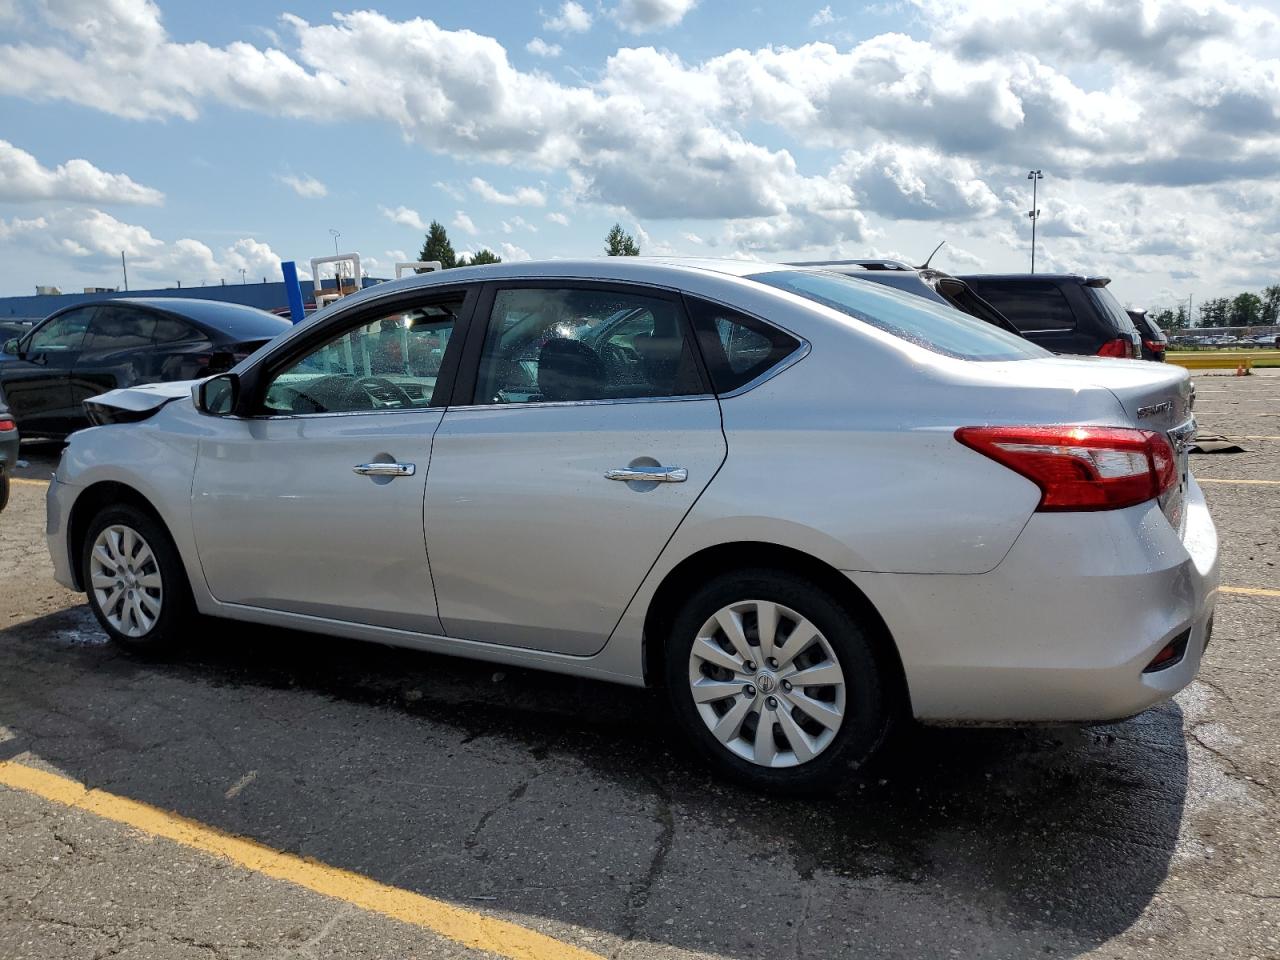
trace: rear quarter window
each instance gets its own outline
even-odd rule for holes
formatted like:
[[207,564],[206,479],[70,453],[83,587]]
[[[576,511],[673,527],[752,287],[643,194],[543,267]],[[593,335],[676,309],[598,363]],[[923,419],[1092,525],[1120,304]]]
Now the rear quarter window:
[[1074,330],[1076,322],[1071,306],[1057,285],[1049,282],[1028,282],[970,281],[969,286],[1024,332]]

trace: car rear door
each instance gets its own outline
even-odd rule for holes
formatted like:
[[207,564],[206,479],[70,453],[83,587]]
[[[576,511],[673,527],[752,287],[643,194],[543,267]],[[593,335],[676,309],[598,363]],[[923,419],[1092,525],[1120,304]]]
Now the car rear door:
[[[441,621],[449,637],[588,656],[601,648],[668,540],[724,461],[726,450],[718,403],[712,394],[679,296],[650,287],[567,281],[526,281],[490,285],[482,299],[467,349],[455,397],[436,434],[427,484],[425,526]],[[609,322],[623,314],[626,324]]]
[[84,425],[83,415],[73,401],[70,386],[71,369],[78,357],[96,307],[89,306],[66,311],[48,319],[20,341],[20,356],[7,356],[0,364],[0,384],[22,434],[28,436],[52,435],[60,436]]
[[474,293],[466,287],[377,300],[264,357],[254,417],[209,417],[207,435],[200,441],[192,492],[192,518],[201,563],[210,592],[219,601],[246,607],[437,635],[441,633],[424,540],[423,499],[433,436],[443,416],[453,365]]

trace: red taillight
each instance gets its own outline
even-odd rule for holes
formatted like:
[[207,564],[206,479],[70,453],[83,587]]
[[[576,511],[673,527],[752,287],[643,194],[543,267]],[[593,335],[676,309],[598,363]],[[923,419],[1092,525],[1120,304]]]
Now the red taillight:
[[1097,352],[1097,356],[1120,358],[1130,358],[1132,353],[1132,345],[1131,341],[1121,338],[1117,338],[1104,343]]
[[12,430],[16,429],[16,424],[14,420],[10,418],[0,418],[0,432],[12,431]]
[[1164,344],[1156,341],[1144,340],[1143,343],[1144,347],[1149,351],[1153,353],[1161,353],[1164,349]]
[[1162,434],[1137,429],[1083,426],[993,426],[959,428],[954,435],[958,441],[1029,479],[1042,490],[1038,511],[1091,511],[1123,508],[1157,498],[1176,481],[1175,457],[1169,441]]

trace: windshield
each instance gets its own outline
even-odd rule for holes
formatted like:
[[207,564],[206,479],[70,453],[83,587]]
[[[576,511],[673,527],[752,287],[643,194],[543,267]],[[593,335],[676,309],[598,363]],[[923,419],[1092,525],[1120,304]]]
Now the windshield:
[[1052,354],[1033,343],[952,308],[880,285],[831,273],[815,271],[778,271],[752,275],[749,279],[796,294],[917,345],[952,358],[981,361],[998,361],[1045,357]]

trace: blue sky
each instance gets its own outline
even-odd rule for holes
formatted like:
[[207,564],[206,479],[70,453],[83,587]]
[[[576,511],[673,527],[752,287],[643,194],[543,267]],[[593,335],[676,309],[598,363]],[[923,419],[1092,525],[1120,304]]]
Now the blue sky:
[[595,255],[615,219],[640,236],[643,252],[777,259],[897,255],[916,260],[946,238],[937,264],[954,272],[1023,270],[1029,255],[1027,168],[1044,169],[1039,263],[1050,269],[1109,273],[1122,300],[1148,305],[1280,283],[1280,72],[1275,8],[1204,0],[1064,1],[1049,9],[1025,10],[986,0],[923,0],[868,5],[617,0],[473,6],[374,0],[360,8],[324,3],[154,3],[149,0],[0,0],[0,294],[30,293],[37,282],[70,289],[118,283],[118,249],[128,249],[133,287],[278,275],[278,261],[332,253],[331,227],[381,275],[422,244],[421,222],[441,219],[459,251],[488,246],[508,258]]

